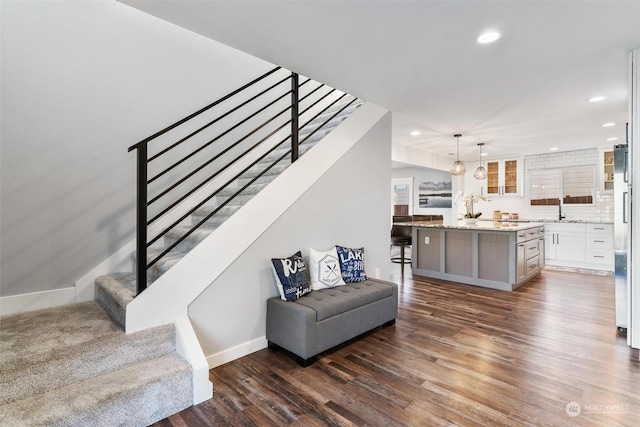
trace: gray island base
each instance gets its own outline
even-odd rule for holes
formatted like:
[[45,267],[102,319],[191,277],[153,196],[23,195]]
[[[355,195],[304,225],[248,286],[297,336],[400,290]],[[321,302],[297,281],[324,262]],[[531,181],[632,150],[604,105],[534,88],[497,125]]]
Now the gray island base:
[[539,274],[544,263],[544,226],[538,223],[514,223],[498,221],[480,221],[471,225],[438,225],[413,223],[412,271],[415,275],[508,291],[514,290]]

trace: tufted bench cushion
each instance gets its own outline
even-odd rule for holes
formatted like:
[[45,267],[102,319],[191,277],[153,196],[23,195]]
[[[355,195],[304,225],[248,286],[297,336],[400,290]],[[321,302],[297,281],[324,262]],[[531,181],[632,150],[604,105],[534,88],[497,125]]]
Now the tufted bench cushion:
[[328,318],[348,311],[361,306],[392,296],[393,292],[393,288],[387,284],[373,281],[363,281],[350,284],[346,286],[342,286],[313,292],[300,298],[295,302],[310,308],[316,312],[316,321],[321,321]]
[[398,314],[398,286],[391,282],[371,278],[365,281],[353,283],[329,289],[316,290],[300,298],[294,302],[283,301],[278,297],[267,299],[267,313],[266,336],[270,348],[283,348],[296,355],[299,364],[306,366],[314,361],[317,354],[343,343],[379,326],[393,323]]

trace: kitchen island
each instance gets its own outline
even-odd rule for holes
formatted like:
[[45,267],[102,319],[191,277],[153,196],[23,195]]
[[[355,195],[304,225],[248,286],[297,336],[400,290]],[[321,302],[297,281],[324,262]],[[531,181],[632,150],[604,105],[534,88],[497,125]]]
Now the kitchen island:
[[465,224],[461,222],[457,225],[428,224],[412,223],[412,273],[416,275],[508,291],[512,291],[539,274],[544,262],[544,226],[539,223],[506,222],[498,221],[480,221],[475,224]]

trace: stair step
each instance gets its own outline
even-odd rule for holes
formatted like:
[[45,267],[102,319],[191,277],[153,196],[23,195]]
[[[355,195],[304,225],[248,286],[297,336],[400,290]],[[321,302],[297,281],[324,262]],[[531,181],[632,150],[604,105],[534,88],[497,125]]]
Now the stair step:
[[[229,204],[236,205],[244,205],[269,184],[260,184],[254,183],[245,189],[239,194],[233,198],[233,200],[229,202]],[[240,190],[243,187],[237,186],[228,187],[221,190],[215,197],[215,202],[216,206],[219,206]]]
[[154,423],[191,406],[193,397],[191,368],[180,356],[173,352],[163,356],[143,361],[103,375],[48,391],[44,393],[33,394],[26,398],[2,406],[0,413],[0,425],[13,426],[25,425],[42,426],[145,426]]
[[124,330],[126,321],[126,305],[133,300],[136,294],[136,273],[111,273],[99,277],[95,279],[95,300],[109,315],[114,322]]
[[[215,230],[212,228],[205,228],[201,227],[201,228],[193,230],[193,232],[177,245],[175,249],[181,252],[187,253],[211,234]],[[172,245],[188,232],[192,229],[188,226],[178,226],[169,231],[165,235],[165,247]]]
[[255,165],[246,171],[242,176],[246,178],[258,176],[264,172],[263,176],[273,176],[275,177],[279,175],[290,166],[290,158],[288,158],[275,165],[270,169],[265,172],[265,168],[269,165],[263,163],[259,163]]
[[108,314],[95,302],[80,303],[6,316],[1,319],[0,340],[2,344],[0,382],[0,405],[4,405],[75,383],[91,379],[142,361],[159,357],[175,351],[175,333],[173,325],[165,325],[126,335],[123,330],[113,323]]
[[[208,228],[216,228],[219,226],[238,210],[242,207],[239,205],[227,205],[221,209],[215,214],[205,222],[204,226]],[[208,205],[200,208],[192,214],[192,224],[194,225],[200,222],[212,212],[217,207]]]

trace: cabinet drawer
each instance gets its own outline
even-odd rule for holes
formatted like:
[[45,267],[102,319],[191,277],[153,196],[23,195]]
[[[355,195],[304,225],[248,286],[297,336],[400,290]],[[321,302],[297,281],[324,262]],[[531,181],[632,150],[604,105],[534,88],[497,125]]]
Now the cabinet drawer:
[[594,249],[589,249],[586,255],[586,259],[587,263],[592,264],[606,264],[613,265],[614,259],[613,255],[613,251],[605,251]]
[[526,240],[537,239],[539,238],[541,234],[539,228],[536,228],[532,229],[528,229],[523,231],[526,233]]
[[607,234],[612,235],[613,233],[613,225],[611,224],[587,224],[586,229],[586,233]]
[[540,261],[539,256],[534,256],[526,261],[526,275],[528,275],[537,271],[540,267]]
[[536,240],[532,240],[525,242],[526,248],[526,256],[527,260],[535,256],[538,256],[540,252],[540,241],[541,240],[537,239]]
[[527,240],[527,230],[522,230],[517,232],[516,237],[517,243],[519,243],[523,242]]
[[605,250],[609,250],[613,251],[613,241],[612,236],[605,234],[588,234],[586,241],[587,247],[596,249]]

